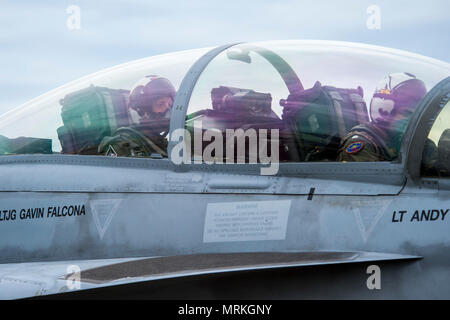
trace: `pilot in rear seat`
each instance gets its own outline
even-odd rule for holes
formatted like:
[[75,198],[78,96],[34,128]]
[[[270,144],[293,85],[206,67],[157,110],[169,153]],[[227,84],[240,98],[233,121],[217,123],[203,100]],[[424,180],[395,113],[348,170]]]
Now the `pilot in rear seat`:
[[353,128],[343,140],[338,153],[337,161],[356,161],[360,162],[375,161],[391,161],[397,158],[403,137],[410,117],[427,92],[424,82],[418,79],[414,75],[407,73],[396,73],[388,76],[379,84],[371,101],[370,109],[371,123],[359,125]]
[[[167,156],[166,152],[167,148],[167,141],[164,137],[160,135],[160,131],[166,129],[168,133],[169,125],[169,120],[176,92],[175,88],[168,79],[153,75],[147,76],[139,81],[132,90],[129,97],[128,108],[131,121],[133,125],[129,127],[117,129],[112,137],[105,137],[100,144],[98,148],[99,154],[104,154],[110,156],[118,156],[147,157],[154,153],[158,153],[163,156]],[[167,128],[161,128],[166,125]]]

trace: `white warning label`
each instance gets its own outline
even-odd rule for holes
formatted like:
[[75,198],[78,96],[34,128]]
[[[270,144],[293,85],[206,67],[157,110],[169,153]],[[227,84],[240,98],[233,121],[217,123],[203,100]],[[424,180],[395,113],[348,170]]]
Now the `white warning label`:
[[290,200],[282,200],[278,201],[235,202],[229,203],[208,203],[205,221],[203,242],[249,241],[264,240],[284,240],[286,236],[287,223],[288,219],[291,202]]

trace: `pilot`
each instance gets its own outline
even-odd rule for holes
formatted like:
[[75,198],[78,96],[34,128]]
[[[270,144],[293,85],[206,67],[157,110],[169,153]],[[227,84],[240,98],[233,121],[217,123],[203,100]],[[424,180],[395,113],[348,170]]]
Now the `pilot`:
[[174,87],[168,79],[161,77],[152,75],[140,80],[134,87],[130,93],[128,105],[133,123],[142,123],[151,120],[169,119],[171,110],[176,92]]
[[108,136],[103,139],[99,145],[98,150],[99,154],[113,156],[149,157],[154,152],[166,157],[167,141],[161,132],[168,133],[170,116],[176,92],[174,87],[168,79],[153,75],[147,76],[136,83],[129,96],[128,107],[131,123],[130,127],[119,128],[114,132],[113,136]]
[[418,79],[413,75],[409,73],[394,73],[385,78],[378,86],[371,101],[370,108],[370,114],[372,122],[354,127],[342,141],[341,146],[338,152],[338,161],[393,161],[398,155],[402,140],[404,134],[410,117],[419,103],[423,98],[427,92],[424,82]]

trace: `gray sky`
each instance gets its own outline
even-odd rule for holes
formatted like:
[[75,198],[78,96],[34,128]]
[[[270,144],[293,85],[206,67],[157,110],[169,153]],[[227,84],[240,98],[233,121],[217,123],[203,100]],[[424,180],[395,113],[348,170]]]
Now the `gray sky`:
[[[16,1],[0,0],[0,114],[34,97],[70,81],[107,67],[144,57],[173,51],[212,46],[237,41],[300,39],[338,40],[374,44],[413,52],[450,62],[450,2],[446,0],[317,0],[313,1],[295,0],[266,1],[242,0],[210,1],[190,0],[112,0]],[[366,12],[370,5],[377,5],[380,9],[381,30],[370,30],[367,26],[367,20],[372,16]],[[71,14],[66,11],[71,4],[80,7],[80,29],[70,30],[66,24]]]

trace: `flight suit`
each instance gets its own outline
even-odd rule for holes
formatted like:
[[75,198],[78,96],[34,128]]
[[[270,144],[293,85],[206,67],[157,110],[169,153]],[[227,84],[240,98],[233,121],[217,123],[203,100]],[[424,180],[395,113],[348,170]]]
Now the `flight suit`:
[[360,162],[392,161],[396,156],[397,152],[390,145],[390,140],[389,136],[374,124],[365,124],[354,127],[351,131],[344,139],[338,151],[338,156],[337,161]]

